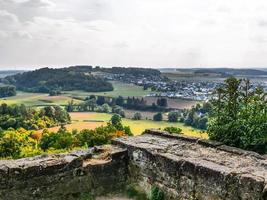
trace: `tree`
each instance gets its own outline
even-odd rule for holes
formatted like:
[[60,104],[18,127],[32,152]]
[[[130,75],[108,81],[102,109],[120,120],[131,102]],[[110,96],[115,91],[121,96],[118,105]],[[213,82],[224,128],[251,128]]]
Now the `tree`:
[[97,99],[96,103],[99,105],[101,105],[105,104],[106,101],[104,96],[98,96]]
[[115,126],[121,123],[122,120],[120,115],[116,114],[112,116],[111,120],[111,124]]
[[171,122],[178,122],[179,113],[177,112],[170,112],[168,115],[168,121]]
[[116,105],[121,106],[124,104],[124,98],[122,96],[118,96],[120,97],[116,98]]
[[212,101],[214,109],[213,113],[209,119],[208,132],[210,139],[219,141],[225,144],[243,148],[250,150],[254,150],[261,153],[267,153],[267,107],[266,94],[263,89],[259,87],[253,90],[248,80],[238,80],[232,76],[226,80],[223,86],[222,86],[216,90],[217,98]]
[[153,118],[154,121],[162,121],[163,120],[163,116],[162,113],[158,113],[154,115]]
[[133,119],[136,120],[141,120],[142,118],[142,117],[141,113],[138,112],[134,114]]
[[165,98],[158,98],[157,101],[157,105],[163,107],[167,107],[168,106],[167,99]]
[[125,113],[123,109],[119,106],[115,106],[112,108],[112,112],[118,114],[123,117],[125,117]]
[[107,113],[108,113],[112,110],[111,109],[109,105],[105,103],[105,105],[104,103],[101,107],[102,112]]
[[86,101],[85,100],[84,106],[87,108],[88,107],[90,111],[94,111],[97,106],[96,101],[95,99],[90,99]]

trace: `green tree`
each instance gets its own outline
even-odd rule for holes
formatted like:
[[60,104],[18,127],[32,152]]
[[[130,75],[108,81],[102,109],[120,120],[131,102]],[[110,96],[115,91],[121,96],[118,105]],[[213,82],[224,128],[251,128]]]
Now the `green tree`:
[[142,117],[141,113],[138,112],[134,114],[133,119],[134,120],[141,120],[142,118]]
[[261,153],[267,152],[267,110],[266,93],[264,93],[263,89],[259,87],[253,90],[248,80],[238,80],[232,77],[226,80],[224,85],[216,90],[217,98],[213,100],[214,111],[212,117],[209,118],[208,132],[210,139],[219,141],[229,145],[257,151]]
[[162,121],[163,120],[163,116],[162,113],[158,113],[154,115],[153,118],[154,121]]
[[171,122],[178,122],[179,114],[178,112],[170,112],[168,115],[168,121]]
[[121,116],[117,114],[115,114],[111,117],[111,121],[112,125],[116,126],[122,122]]

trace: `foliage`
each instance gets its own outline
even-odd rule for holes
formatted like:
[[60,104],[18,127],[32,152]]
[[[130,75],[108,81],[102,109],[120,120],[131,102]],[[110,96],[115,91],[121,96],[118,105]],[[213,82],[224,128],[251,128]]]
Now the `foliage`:
[[172,134],[182,134],[182,129],[177,127],[175,127],[171,126],[173,127],[168,127],[164,128],[164,131],[166,131]]
[[84,193],[80,196],[79,200],[95,200],[95,197],[90,193]]
[[54,126],[60,124],[65,124],[70,122],[70,117],[68,113],[60,107],[58,106],[49,106],[42,108],[38,110],[36,109],[28,108],[24,105],[13,105],[9,106],[6,104],[1,104],[0,107],[0,126],[2,129],[15,128],[13,129],[23,128],[29,130],[29,129],[33,129],[35,130]]
[[120,67],[114,67],[110,68],[95,68],[94,71],[100,71],[108,73],[119,74],[124,74],[129,76],[130,75],[137,77],[141,77],[160,76],[161,74],[161,72],[159,70],[146,68],[142,68],[126,67],[128,68]]
[[99,111],[106,113],[110,113],[111,111],[111,107],[106,103],[102,105],[99,109]]
[[127,186],[126,189],[126,193],[129,198],[137,200],[148,200],[148,199],[145,193],[142,191],[141,190],[138,185],[132,184],[131,184]]
[[267,108],[266,93],[264,93],[263,89],[259,87],[253,89],[248,80],[239,80],[233,77],[226,80],[223,86],[222,86],[216,90],[217,98],[213,100],[214,111],[212,116],[209,120],[208,132],[210,139],[219,141],[225,144],[234,146],[263,153],[267,153]]
[[0,98],[8,97],[12,96],[16,96],[16,87],[8,85],[2,85],[4,86],[0,86]]
[[138,112],[134,114],[133,119],[134,120],[141,120],[142,118],[142,117],[141,113]]
[[119,106],[115,106],[112,108],[112,112],[117,114],[121,116],[121,117],[125,117],[125,113],[123,109],[124,108],[122,108]]
[[24,73],[6,77],[3,81],[16,86],[20,90],[31,92],[51,93],[49,92],[55,90],[61,91],[82,90],[89,92],[110,91],[114,90],[112,84],[102,79],[86,74],[78,69],[72,68],[53,69],[47,68],[44,68],[28,72],[24,72]]
[[179,113],[177,112],[170,112],[168,115],[168,121],[171,122],[178,122]]
[[166,102],[168,102],[166,98],[158,98],[157,101],[157,105],[163,107],[167,107],[168,105],[168,103]]
[[151,190],[151,195],[150,200],[164,200],[164,193],[159,187],[155,186],[153,186]]
[[25,131],[27,130],[20,128],[22,129],[15,130],[11,128],[7,129],[9,130],[4,131],[1,133],[0,142],[0,157],[11,158],[18,158],[25,153],[26,148],[27,150],[31,155],[35,153],[32,152],[34,152],[38,153],[40,151],[36,150],[35,151],[36,145],[36,141],[30,137],[32,133],[32,131]]
[[200,129],[205,130],[207,129],[208,119],[209,115],[212,113],[213,107],[212,109],[212,104],[209,102],[205,102],[202,104],[198,104],[190,109],[186,110],[182,113],[183,117],[180,118],[180,121],[185,123],[185,125],[194,127]]
[[153,118],[154,121],[162,121],[163,120],[163,116],[162,113],[158,113],[154,115]]
[[32,131],[28,131],[22,128],[16,130],[11,128],[5,131],[0,130],[0,157],[5,158],[18,158],[32,156],[44,153],[61,152],[68,151],[74,149],[83,147],[88,148],[97,145],[109,144],[113,138],[129,135],[128,136],[132,135],[130,128],[127,126],[124,127],[121,123],[121,121],[117,121],[114,125],[108,122],[108,125],[99,127],[94,130],[85,129],[78,132],[77,130],[69,131],[63,126],[56,132],[50,132],[46,129],[44,129],[43,133],[39,136],[36,132]]

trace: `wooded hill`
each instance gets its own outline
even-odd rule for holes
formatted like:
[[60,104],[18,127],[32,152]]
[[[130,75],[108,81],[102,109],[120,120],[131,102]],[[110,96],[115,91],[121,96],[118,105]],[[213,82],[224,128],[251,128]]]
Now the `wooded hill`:
[[62,90],[66,91],[77,90],[83,90],[89,92],[93,92],[110,91],[114,90],[112,84],[102,79],[81,71],[82,70],[76,70],[72,68],[52,69],[50,68],[44,68],[33,71],[25,72],[24,73],[6,77],[1,80],[3,83],[13,85],[19,90],[30,92],[35,92],[48,93],[54,90]]

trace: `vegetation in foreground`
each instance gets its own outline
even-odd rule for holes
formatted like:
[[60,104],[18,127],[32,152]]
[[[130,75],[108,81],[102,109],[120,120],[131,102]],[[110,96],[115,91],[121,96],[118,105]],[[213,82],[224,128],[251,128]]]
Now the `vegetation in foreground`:
[[49,132],[46,128],[41,134],[34,131],[28,131],[22,128],[16,130],[12,128],[10,128],[4,132],[3,129],[0,133],[0,158],[19,158],[32,156],[47,153],[70,151],[70,150],[78,148],[86,148],[98,145],[108,144],[114,138],[128,135],[128,136],[132,135],[130,128],[122,125],[120,116],[114,115],[108,125],[99,127],[94,130],[85,129],[79,132],[76,130],[71,131],[66,130],[63,125],[57,132]]
[[10,128],[16,129],[21,128],[23,128],[27,130],[37,130],[45,128],[47,128],[61,124],[65,124],[70,122],[70,117],[68,113],[63,109],[59,106],[48,106],[43,108],[37,109],[35,109],[29,108],[24,105],[12,105],[10,106],[6,104],[1,104],[0,107],[0,128],[4,130],[6,130]]
[[219,141],[225,144],[249,150],[256,151],[260,153],[267,153],[267,105],[266,94],[261,87],[252,89],[249,80],[239,80],[235,78],[228,78],[222,87],[218,88],[216,92],[217,98],[213,100],[213,114],[209,120],[208,132],[210,139]]

